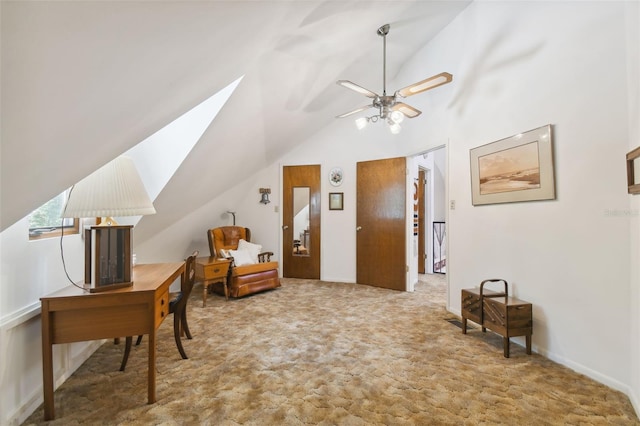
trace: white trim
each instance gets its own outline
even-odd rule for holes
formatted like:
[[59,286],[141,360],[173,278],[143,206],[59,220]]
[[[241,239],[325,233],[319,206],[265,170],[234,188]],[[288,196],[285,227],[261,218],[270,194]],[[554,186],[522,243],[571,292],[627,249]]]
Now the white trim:
[[41,311],[41,302],[35,302],[31,304],[1,318],[0,319],[0,330],[7,331],[20,325],[35,317],[40,315]]
[[[6,419],[6,425],[20,425],[37,410],[44,400],[42,383],[31,392],[24,403],[17,407]],[[67,367],[54,382],[54,391],[68,379],[86,360],[90,358],[93,354],[106,340],[86,342],[87,346],[76,356],[67,360]],[[55,377],[57,372],[53,372]]]

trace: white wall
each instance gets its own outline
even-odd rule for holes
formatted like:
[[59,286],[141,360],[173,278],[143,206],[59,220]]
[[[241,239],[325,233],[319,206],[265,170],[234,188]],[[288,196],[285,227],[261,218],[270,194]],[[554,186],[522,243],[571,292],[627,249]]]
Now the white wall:
[[[637,333],[630,339],[634,311],[637,319],[637,298],[633,308],[628,301],[638,286],[629,274],[639,254],[632,246],[630,227],[637,226],[638,216],[629,216],[629,197],[624,189],[625,171],[620,162],[630,145],[629,122],[638,120],[628,112],[628,93],[637,93],[639,83],[628,80],[625,42],[634,42],[630,48],[638,49],[638,40],[626,39],[625,3],[595,2],[482,2],[471,5],[424,50],[425,63],[416,56],[416,63],[426,64],[435,59],[454,75],[455,93],[445,109],[437,116],[444,129],[435,124],[426,128],[427,135],[440,136],[444,131],[449,137],[449,200],[456,200],[456,209],[449,212],[449,310],[460,313],[460,289],[477,286],[482,279],[496,276],[508,280],[513,294],[534,304],[534,350],[632,396],[637,402],[637,356],[632,361],[631,342],[637,346]],[[469,149],[546,124],[553,124],[557,199],[552,201],[472,207],[470,194]],[[629,371],[636,371],[635,379],[629,377]]]
[[[514,295],[534,303],[534,350],[630,395],[636,411],[640,412],[640,268],[640,196],[626,195],[623,154],[640,145],[638,126],[638,60],[640,15],[637,2],[477,2],[470,6],[387,85],[398,88],[445,70],[455,75],[453,83],[406,100],[424,114],[404,124],[402,134],[392,137],[380,123],[358,133],[351,120],[338,120],[248,179],[238,182],[224,193],[139,245],[134,242],[139,262],[180,260],[195,248],[208,252],[206,229],[232,222],[225,210],[237,210],[237,224],[252,227],[253,240],[281,254],[280,207],[281,166],[285,165],[322,164],[322,279],[355,282],[355,162],[414,154],[448,143],[448,199],[456,201],[456,210],[447,210],[449,229],[449,310],[459,313],[460,289],[475,286],[484,278],[497,275],[510,281]],[[0,289],[1,410],[0,424],[24,416],[41,395],[41,363],[29,354],[39,352],[39,321],[19,313],[62,281],[55,241],[45,248],[18,242],[23,231],[7,229],[1,234],[2,278]],[[552,201],[472,207],[470,194],[469,149],[546,124],[554,125],[557,200]],[[344,169],[345,210],[328,211],[328,171],[337,165]],[[68,356],[60,356],[59,371],[69,373],[83,349],[70,347]],[[272,187],[271,204],[260,205],[259,187]],[[75,249],[65,245],[67,257],[83,258],[79,240]],[[72,273],[83,273],[81,262]],[[27,319],[19,326],[13,318]],[[20,358],[24,364],[6,362]]]
[[[631,363],[630,386],[632,390],[631,399],[637,413],[640,413],[640,361],[640,311],[640,195],[630,196],[629,211],[632,216],[630,231],[631,246],[629,252],[629,259],[631,267],[630,292],[629,302],[631,307],[631,323],[630,338],[631,350],[630,355]],[[640,146],[640,88],[640,4],[636,2],[627,2],[625,13],[627,20],[626,30],[627,36],[627,51],[628,69],[627,75],[629,99],[628,123],[629,135],[629,151]]]
[[446,221],[446,186],[445,182],[446,168],[446,149],[442,148],[429,153],[429,155],[433,157],[433,171],[432,180],[434,197],[433,195],[433,221]]
[[[40,302],[40,297],[69,285],[62,264],[59,238],[28,241],[28,218],[17,222],[0,233],[1,272],[0,289],[0,424],[23,420],[42,403],[42,376]],[[54,381],[56,388],[79,367],[99,345],[94,342],[84,342],[68,345],[56,345],[54,349]],[[79,281],[84,278],[84,244],[80,234],[64,236],[63,245],[67,269],[72,280]]]

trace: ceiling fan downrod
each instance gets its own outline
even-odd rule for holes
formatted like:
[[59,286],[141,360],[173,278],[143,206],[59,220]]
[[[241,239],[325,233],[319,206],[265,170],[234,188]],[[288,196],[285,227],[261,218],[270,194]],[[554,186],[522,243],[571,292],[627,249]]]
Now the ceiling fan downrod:
[[386,96],[386,35],[389,33],[390,25],[386,24],[377,29],[377,34],[383,38],[383,96]]

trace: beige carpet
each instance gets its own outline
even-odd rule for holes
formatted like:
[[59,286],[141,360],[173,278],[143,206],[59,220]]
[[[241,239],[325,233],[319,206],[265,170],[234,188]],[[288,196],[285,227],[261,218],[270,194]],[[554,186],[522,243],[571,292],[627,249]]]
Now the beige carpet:
[[[280,289],[228,302],[216,295],[209,295],[207,307],[202,308],[201,287],[197,284],[189,304],[189,324],[195,339],[183,341],[189,360],[181,360],[173,339],[171,320],[165,321],[159,329],[157,403],[147,405],[146,381],[147,341],[132,350],[126,372],[118,372],[123,346],[106,343],[69,379],[55,392],[56,419],[52,424],[101,424],[316,425],[366,425],[497,424],[530,425],[589,424],[640,425],[627,397],[535,354],[528,357],[522,347],[512,343],[511,358],[502,357],[502,337],[475,329],[466,334],[446,320],[453,317],[444,310],[445,290],[443,276],[425,276],[412,294],[359,285],[286,279]],[[43,424],[42,406],[24,424]]]

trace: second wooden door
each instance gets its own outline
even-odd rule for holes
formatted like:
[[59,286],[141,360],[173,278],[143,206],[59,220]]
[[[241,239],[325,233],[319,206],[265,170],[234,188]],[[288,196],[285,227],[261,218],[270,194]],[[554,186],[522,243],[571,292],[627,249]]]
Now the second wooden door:
[[283,166],[283,276],[290,278],[320,279],[320,250],[321,244],[320,233],[321,201],[320,190],[320,165],[305,165],[301,166]]
[[357,265],[357,283],[398,290],[406,290],[407,263],[406,256],[406,159],[403,157],[357,163]]

